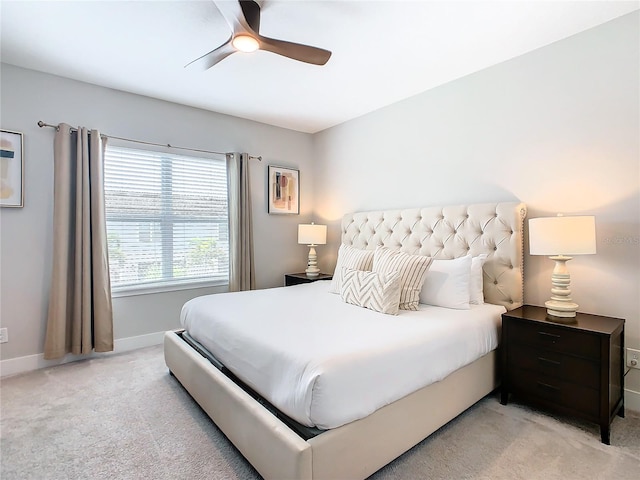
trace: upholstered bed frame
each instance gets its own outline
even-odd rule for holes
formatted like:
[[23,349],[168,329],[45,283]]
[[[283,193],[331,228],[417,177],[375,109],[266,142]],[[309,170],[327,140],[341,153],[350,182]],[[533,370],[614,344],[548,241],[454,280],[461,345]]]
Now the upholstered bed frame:
[[[180,338],[175,331],[165,333],[165,360],[169,369],[217,425],[265,479],[364,479],[412,447],[492,391],[498,384],[496,351],[492,352],[437,382],[384,407],[367,417],[304,440],[290,429]],[[486,302],[505,306],[509,310],[523,304],[523,229],[526,207],[520,203],[493,203],[471,205],[357,213],[345,215],[342,222],[342,242],[359,248],[374,249],[379,245],[442,259],[486,253],[488,257],[484,267],[484,293]]]

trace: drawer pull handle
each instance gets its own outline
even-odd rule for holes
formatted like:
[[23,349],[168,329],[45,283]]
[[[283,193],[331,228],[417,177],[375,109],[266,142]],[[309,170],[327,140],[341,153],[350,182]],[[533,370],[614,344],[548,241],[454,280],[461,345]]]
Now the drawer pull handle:
[[538,387],[556,393],[560,391],[561,390],[557,387],[541,382],[536,382],[538,383]]
[[538,360],[543,363],[545,363],[551,365],[555,367],[559,367],[561,364],[560,362],[551,360],[543,357],[538,357]]
[[560,339],[560,335],[553,334],[545,332],[539,331],[538,334],[542,337],[540,338],[553,342],[551,343],[556,343],[556,341]]

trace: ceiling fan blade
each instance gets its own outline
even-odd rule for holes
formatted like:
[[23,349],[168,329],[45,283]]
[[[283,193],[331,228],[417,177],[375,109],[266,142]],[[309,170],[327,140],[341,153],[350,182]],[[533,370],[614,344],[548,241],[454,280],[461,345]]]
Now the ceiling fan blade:
[[190,67],[198,68],[204,71],[210,68],[224,59],[236,51],[236,50],[231,43],[232,38],[229,38],[224,44],[210,52],[195,60],[186,65],[185,68]]
[[251,0],[239,0],[242,12],[244,16],[246,21],[251,28],[255,33],[259,33],[260,27],[260,22],[261,8],[255,1]]
[[306,45],[258,36],[261,50],[269,51],[289,58],[308,63],[318,65],[325,65],[331,56],[332,52],[319,48]]
[[253,1],[238,1],[221,0],[217,1],[213,0],[216,6],[229,25],[234,34],[245,33],[257,34],[259,29],[260,21],[260,8],[258,4]]

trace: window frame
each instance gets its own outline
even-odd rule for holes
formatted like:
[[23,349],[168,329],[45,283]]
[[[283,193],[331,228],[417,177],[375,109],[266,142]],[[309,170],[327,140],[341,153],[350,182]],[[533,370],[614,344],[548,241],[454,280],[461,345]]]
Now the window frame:
[[[190,279],[177,279],[173,276],[174,262],[174,247],[175,239],[173,235],[175,226],[181,224],[193,225],[199,223],[210,225],[225,225],[228,233],[229,221],[229,208],[227,195],[226,218],[209,219],[197,216],[177,215],[173,212],[173,181],[172,162],[182,157],[192,158],[196,160],[218,161],[207,157],[169,153],[148,149],[135,149],[117,145],[107,145],[105,152],[105,166],[109,149],[130,151],[155,156],[161,162],[160,189],[161,212],[156,215],[152,214],[144,215],[126,215],[109,213],[105,204],[105,218],[107,237],[109,233],[108,222],[147,224],[149,228],[150,245],[153,244],[153,236],[156,231],[155,224],[159,225],[159,233],[161,248],[161,267],[163,274],[159,282],[153,281],[110,287],[113,298],[205,288],[228,286],[230,273],[230,259],[228,255],[227,274],[204,277],[197,277]],[[225,181],[228,174],[225,167]],[[107,189],[105,184],[105,198],[107,195]]]

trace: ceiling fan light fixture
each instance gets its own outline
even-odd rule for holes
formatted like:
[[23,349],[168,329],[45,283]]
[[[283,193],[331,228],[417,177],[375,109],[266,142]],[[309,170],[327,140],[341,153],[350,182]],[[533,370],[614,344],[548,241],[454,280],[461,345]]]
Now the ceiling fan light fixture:
[[238,35],[233,38],[232,43],[233,47],[242,52],[250,53],[255,51],[259,48],[259,44],[258,40],[251,36],[247,35]]

